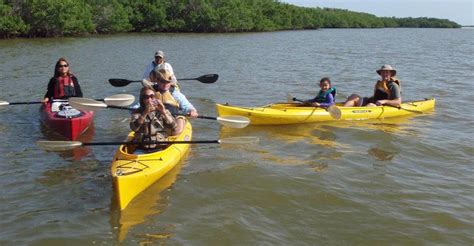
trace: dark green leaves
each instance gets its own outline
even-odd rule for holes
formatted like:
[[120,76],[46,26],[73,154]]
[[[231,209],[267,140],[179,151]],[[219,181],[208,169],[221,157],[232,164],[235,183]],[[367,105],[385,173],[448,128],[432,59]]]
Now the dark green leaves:
[[433,27],[440,28],[461,27],[457,23],[447,20],[431,18],[395,18],[379,17],[369,14],[340,9],[299,7],[274,0],[104,0],[44,0],[10,1],[0,0],[0,38],[5,38],[19,36],[42,37],[79,35],[87,33],[115,33],[132,31],[137,32],[244,32],[328,28],[371,28],[394,27]]

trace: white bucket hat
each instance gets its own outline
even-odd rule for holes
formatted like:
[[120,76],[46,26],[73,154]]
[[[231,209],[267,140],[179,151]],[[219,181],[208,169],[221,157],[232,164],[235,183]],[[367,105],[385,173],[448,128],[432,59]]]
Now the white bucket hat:
[[384,64],[386,65],[384,65],[379,69],[375,71],[380,75],[381,75],[381,71],[391,71],[391,75],[392,77],[396,75],[396,70],[390,65]]

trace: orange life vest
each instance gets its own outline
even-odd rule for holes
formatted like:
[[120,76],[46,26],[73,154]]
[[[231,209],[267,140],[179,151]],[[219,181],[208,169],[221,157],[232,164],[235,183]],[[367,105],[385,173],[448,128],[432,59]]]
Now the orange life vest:
[[378,80],[375,86],[374,93],[374,98],[375,96],[377,100],[383,99],[387,99],[385,98],[377,98],[379,94],[378,91],[380,91],[384,92],[387,96],[387,98],[390,98],[391,94],[391,93],[388,87],[388,83],[391,82],[395,82],[399,87],[401,91],[401,88],[400,81],[394,77],[392,77],[388,80],[390,81],[382,80]]

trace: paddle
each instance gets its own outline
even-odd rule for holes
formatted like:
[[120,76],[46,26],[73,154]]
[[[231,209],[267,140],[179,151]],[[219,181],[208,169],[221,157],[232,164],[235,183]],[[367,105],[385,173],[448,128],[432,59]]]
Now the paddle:
[[99,99],[98,101],[102,101],[109,106],[116,106],[121,107],[128,106],[134,102],[135,100],[135,96],[128,94],[115,94],[117,95],[110,96],[103,99]]
[[36,104],[40,104],[43,102],[39,101],[25,102],[9,102],[1,100],[0,101],[0,106],[13,105],[23,105]]
[[[118,94],[111,96],[101,99],[95,99],[98,101],[104,101],[106,105],[113,106],[127,106],[133,103],[135,99],[136,98],[132,95],[126,94]],[[44,103],[40,101],[24,102],[14,102],[0,101],[0,106],[13,105],[22,105],[39,104]]]
[[[177,79],[178,81],[181,80],[195,80],[208,84],[216,82],[218,79],[218,74],[208,74],[195,78],[187,78]],[[142,80],[131,80],[123,79],[111,78],[113,79],[109,79],[109,82],[112,86],[117,87],[122,87],[126,86],[131,83],[136,82],[142,82]]]
[[[126,110],[134,110],[130,108],[118,106],[110,105],[105,104],[92,99],[86,98],[69,98],[69,104],[73,107],[77,109],[88,111],[93,111],[98,110],[104,108],[112,108]],[[216,120],[221,124],[233,128],[243,128],[250,124],[250,120],[246,117],[242,116],[227,116],[221,117],[203,116],[199,115],[197,118],[203,119]],[[187,116],[186,114],[182,116]]]
[[[332,105],[327,108],[322,108],[325,109],[328,113],[329,111],[330,116],[335,119],[340,119],[342,114],[341,110],[336,105]],[[287,96],[287,101],[290,103],[297,101],[298,102],[304,103],[305,101],[298,99],[294,97],[288,93]]]
[[[220,117],[206,116],[202,116],[200,115],[196,117],[202,119],[216,120],[221,124],[228,127],[233,128],[244,128],[250,124],[250,119],[244,116],[232,115]],[[184,115],[182,116],[186,116],[188,115]]]
[[[118,145],[137,145],[141,143],[137,142],[130,141],[114,142],[91,142],[69,141],[51,141],[41,140],[36,142],[40,148],[47,150],[66,150],[84,146],[95,146]],[[260,138],[251,136],[245,137],[233,137],[221,139],[213,140],[202,140],[180,141],[158,141],[142,142],[148,144],[250,144],[258,142]]]

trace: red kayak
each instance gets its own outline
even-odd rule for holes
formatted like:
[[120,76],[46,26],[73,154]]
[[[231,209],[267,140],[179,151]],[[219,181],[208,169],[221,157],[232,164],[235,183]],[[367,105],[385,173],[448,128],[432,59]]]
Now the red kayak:
[[67,102],[54,102],[52,103],[43,104],[40,109],[41,114],[41,118],[45,125],[62,135],[69,140],[75,140],[84,132],[89,128],[93,121],[94,111],[84,111],[78,110],[69,106]]

